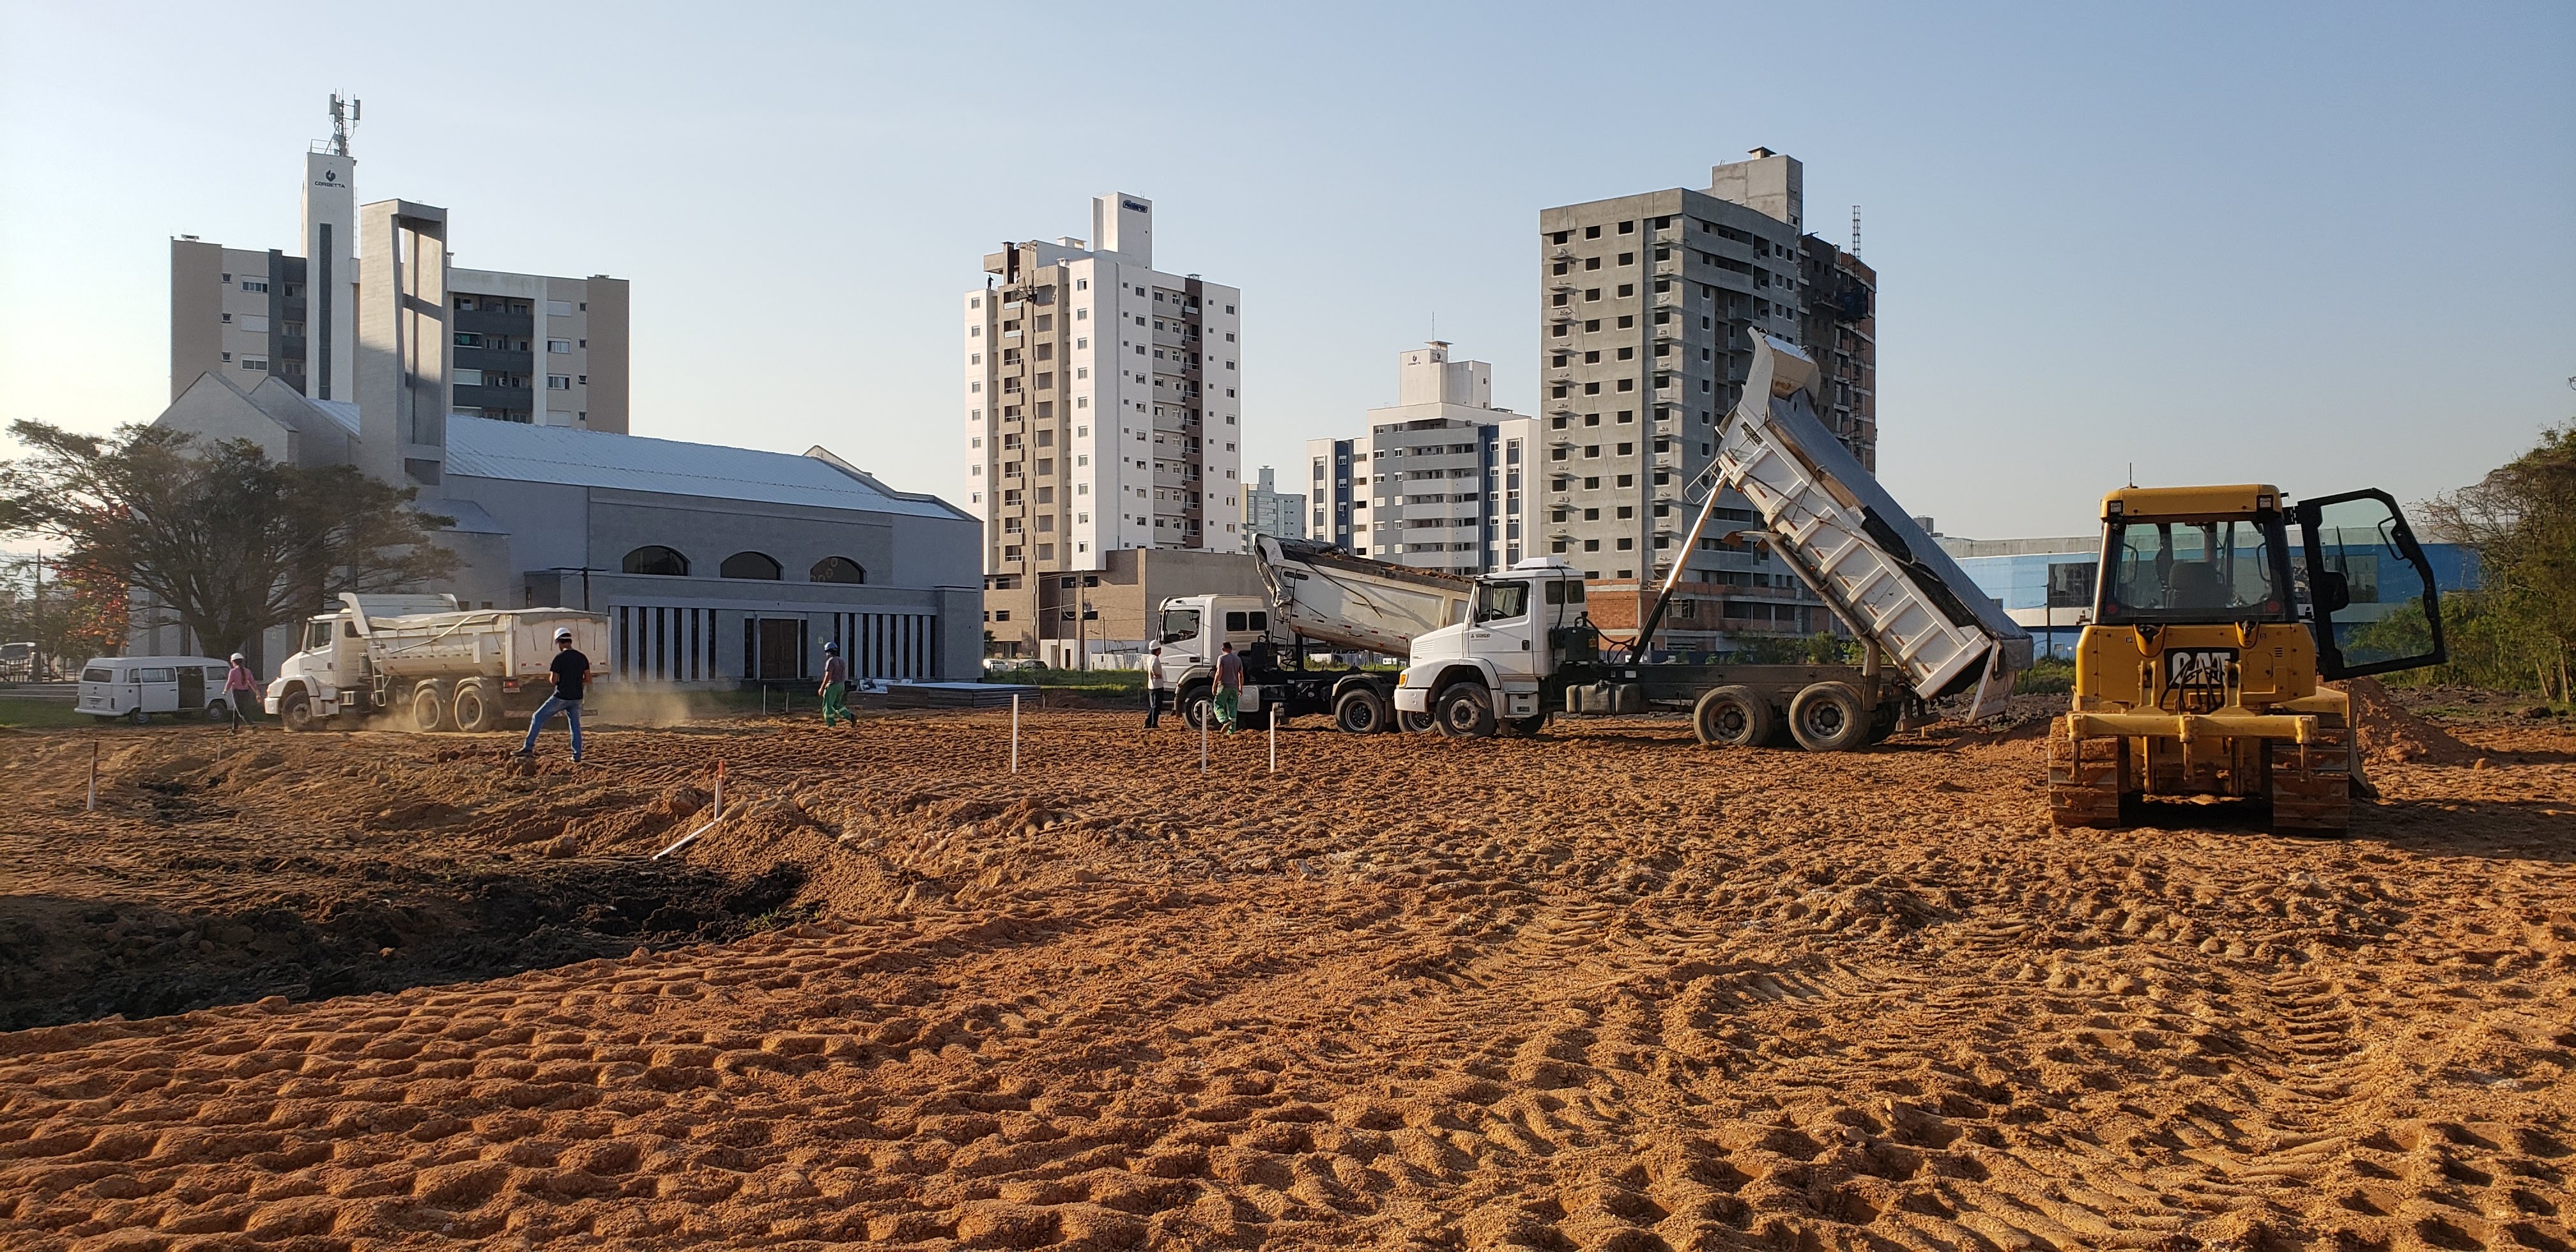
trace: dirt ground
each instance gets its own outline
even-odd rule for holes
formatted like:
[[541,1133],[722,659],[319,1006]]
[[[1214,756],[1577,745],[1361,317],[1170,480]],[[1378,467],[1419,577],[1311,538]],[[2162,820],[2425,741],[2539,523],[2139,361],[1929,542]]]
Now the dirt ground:
[[[2348,840],[2278,839],[2229,806],[2171,805],[2116,833],[2048,828],[2035,723],[1839,756],[1699,749],[1674,719],[1578,724],[1533,741],[1282,733],[1275,777],[1258,736],[1218,742],[1202,775],[1194,735],[1103,712],[1027,717],[1019,775],[1008,774],[1007,714],[883,715],[853,731],[768,721],[599,734],[587,764],[512,765],[500,738],[264,734],[243,742],[201,729],[0,734],[0,1008],[20,1030],[0,1034],[0,1242],[12,1248],[888,1247],[1963,1248],[2568,1248],[2576,1152],[2576,728],[2506,719],[2453,725],[2461,752],[2386,754]],[[702,821],[721,760],[730,817],[671,860],[644,859]],[[106,778],[99,814],[82,813],[93,740]]]

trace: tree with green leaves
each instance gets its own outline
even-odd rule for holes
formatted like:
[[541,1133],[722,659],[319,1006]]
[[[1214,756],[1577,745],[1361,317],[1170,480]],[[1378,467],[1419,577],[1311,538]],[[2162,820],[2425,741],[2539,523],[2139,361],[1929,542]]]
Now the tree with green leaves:
[[2576,649],[2576,422],[2544,431],[2539,445],[2471,486],[2424,504],[2428,535],[2473,546],[2480,561],[2480,589],[2471,595],[2447,598],[2443,606],[2454,677],[2528,690],[2565,702],[2576,699],[2570,688],[2570,656]]
[[320,610],[335,593],[401,591],[454,573],[456,557],[435,542],[435,532],[453,521],[414,509],[415,489],[381,483],[346,465],[311,469],[273,462],[249,440],[202,444],[189,434],[151,426],[125,426],[110,436],[79,434],[37,421],[18,421],[9,430],[28,455],[0,463],[0,535],[28,535],[64,545],[64,565],[129,584],[166,606],[210,654],[239,650],[260,666],[262,631]]

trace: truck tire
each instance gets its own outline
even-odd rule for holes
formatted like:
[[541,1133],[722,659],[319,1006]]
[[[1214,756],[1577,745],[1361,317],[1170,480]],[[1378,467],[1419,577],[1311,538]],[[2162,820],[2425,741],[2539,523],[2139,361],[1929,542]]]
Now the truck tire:
[[1810,752],[1837,752],[1857,749],[1866,743],[1873,715],[1854,688],[1845,683],[1829,681],[1811,684],[1796,695],[1789,709],[1789,730],[1799,745]]
[[290,690],[281,698],[279,716],[284,729],[297,732],[310,731],[316,728],[317,719],[314,713],[310,693],[301,686]]
[[1185,726],[1194,732],[1204,725],[1212,729],[1215,716],[1210,683],[1193,683],[1182,690],[1177,702]]
[[1480,681],[1459,681],[1442,690],[1433,701],[1434,716],[1441,732],[1446,736],[1456,738],[1481,738],[1494,736],[1498,727],[1492,695]]
[[1419,734],[1432,732],[1437,729],[1435,715],[1428,711],[1420,713],[1404,712],[1399,710],[1396,714],[1396,721],[1399,730],[1405,733]]
[[1702,745],[1738,747],[1760,746],[1770,742],[1777,730],[1775,711],[1769,701],[1750,688],[1742,685],[1729,685],[1710,689],[1699,697],[1693,707],[1693,730]]
[[479,682],[468,682],[457,687],[451,706],[455,728],[461,732],[480,733],[498,728],[501,720],[501,706],[489,688]]
[[411,709],[413,728],[420,733],[435,733],[447,725],[449,699],[436,682],[423,682],[414,689],[411,702]]
[[1388,730],[1391,720],[1391,710],[1387,701],[1374,690],[1355,686],[1345,691],[1334,701],[1333,712],[1335,725],[1338,730],[1351,734],[1371,734]]
[[1508,720],[1504,725],[1514,734],[1523,737],[1532,737],[1541,733],[1548,723],[1550,715],[1547,711],[1536,714]]

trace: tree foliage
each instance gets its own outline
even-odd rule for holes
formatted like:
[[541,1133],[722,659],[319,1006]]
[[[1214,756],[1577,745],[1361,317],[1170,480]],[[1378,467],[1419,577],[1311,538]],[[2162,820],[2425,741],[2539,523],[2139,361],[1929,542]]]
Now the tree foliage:
[[2538,693],[2564,702],[2576,698],[2569,690],[2571,652],[2576,652],[2576,423],[2545,431],[2538,445],[2473,486],[2437,498],[2422,506],[2429,536],[2474,546],[2482,569],[2480,590],[2443,599],[2444,627],[2453,661],[2426,677]]
[[455,556],[434,542],[434,531],[453,522],[412,508],[416,490],[379,483],[348,465],[311,469],[272,462],[249,440],[201,444],[188,434],[151,426],[127,426],[108,437],[75,433],[41,422],[19,421],[10,430],[30,454],[0,464],[0,533],[40,536],[67,545],[64,565],[79,572],[92,617],[87,629],[121,638],[124,623],[107,620],[123,603],[109,604],[103,586],[139,588],[166,606],[210,653],[239,648],[258,663],[261,631],[314,612],[339,591],[388,592],[451,575]]

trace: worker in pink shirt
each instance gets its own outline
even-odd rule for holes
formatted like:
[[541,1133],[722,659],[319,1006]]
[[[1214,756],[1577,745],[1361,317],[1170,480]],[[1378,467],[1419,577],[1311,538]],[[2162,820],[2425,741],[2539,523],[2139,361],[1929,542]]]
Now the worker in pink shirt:
[[236,733],[246,724],[254,724],[253,719],[260,708],[259,684],[247,666],[244,654],[235,652],[230,655],[230,666],[224,682],[224,699],[229,710],[232,731]]

